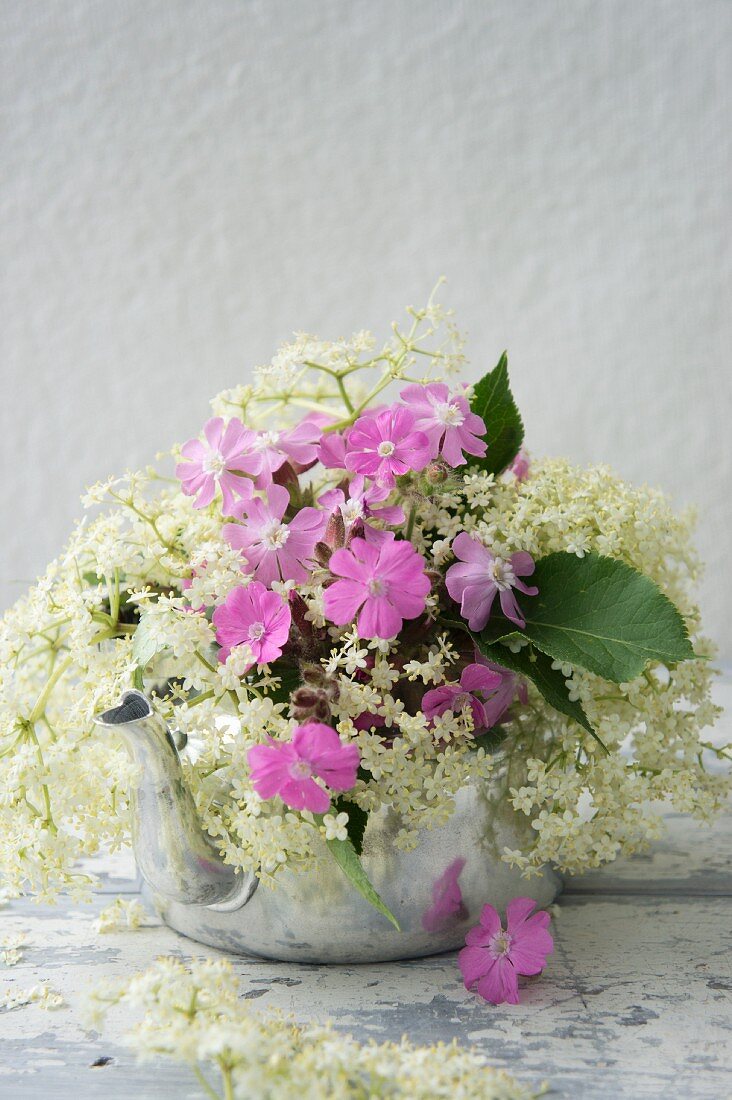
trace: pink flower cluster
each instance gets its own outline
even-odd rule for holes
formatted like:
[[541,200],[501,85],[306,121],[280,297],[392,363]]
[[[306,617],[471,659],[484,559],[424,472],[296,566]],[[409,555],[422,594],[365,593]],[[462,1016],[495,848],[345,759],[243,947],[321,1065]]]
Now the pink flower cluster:
[[[317,631],[307,622],[307,606],[298,588],[316,582],[322,591],[324,616],[335,628],[354,624],[360,638],[390,641],[401,637],[406,623],[418,621],[415,634],[428,627],[427,610],[454,599],[472,631],[484,628],[497,595],[503,614],[519,627],[524,621],[513,590],[529,596],[537,592],[520,580],[533,572],[533,559],[521,552],[503,560],[465,532],[452,542],[457,562],[446,571],[445,587],[435,585],[423,555],[410,538],[420,494],[430,490],[423,472],[435,463],[442,475],[486,454],[486,425],[471,409],[464,392],[439,383],[406,385],[396,403],[364,411],[343,431],[337,430],[326,415],[309,415],[291,430],[255,432],[237,419],[212,418],[204,425],[202,437],[185,442],[176,472],[196,508],[220,507],[223,538],[241,557],[242,580],[211,612],[222,663],[236,650],[243,676],[253,667],[297,660],[318,637],[324,654],[332,642],[328,630]],[[333,728],[312,721],[297,727],[291,741],[258,746],[249,752],[253,783],[263,798],[278,794],[290,807],[322,813],[331,801],[326,789],[338,791],[352,788],[359,756],[353,746],[343,746]],[[478,657],[461,670],[459,681],[424,693],[422,707],[428,719],[469,708],[476,733],[498,723],[521,690],[514,676]],[[325,487],[318,492],[300,478],[318,462]],[[378,714],[360,716],[367,728],[382,728],[384,720]],[[517,479],[526,475],[519,455],[513,469]]]

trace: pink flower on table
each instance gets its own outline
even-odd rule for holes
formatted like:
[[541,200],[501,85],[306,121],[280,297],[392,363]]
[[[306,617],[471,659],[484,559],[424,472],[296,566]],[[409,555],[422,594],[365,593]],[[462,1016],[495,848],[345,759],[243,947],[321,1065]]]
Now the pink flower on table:
[[291,742],[278,742],[271,739],[269,744],[252,746],[247,755],[253,787],[262,799],[269,799],[278,794],[291,809],[306,810],[320,814],[327,813],[331,803],[330,794],[317,782],[318,778],[331,790],[340,792],[350,790],[355,785],[360,756],[357,746],[353,744],[343,744],[334,728],[317,722],[296,726]]
[[479,925],[469,931],[466,937],[466,947],[459,953],[458,962],[467,990],[475,989],[482,998],[494,1004],[506,1003],[519,1004],[518,975],[537,975],[545,968],[547,956],[553,952],[553,940],[548,928],[550,921],[549,914],[543,911],[535,912],[536,903],[532,898],[520,897],[509,902],[506,912],[507,928],[503,929],[499,915],[492,905],[484,905]]
[[253,434],[238,419],[233,418],[226,423],[221,417],[208,419],[203,429],[204,440],[192,439],[183,444],[181,452],[185,460],[176,466],[176,475],[182,482],[181,488],[184,494],[197,497],[193,504],[197,508],[203,508],[212,502],[218,487],[222,493],[224,513],[230,513],[236,498],[250,499],[253,491],[252,483],[245,475],[248,448]]
[[262,665],[268,664],[281,656],[282,648],[288,640],[291,622],[291,613],[289,607],[279,595],[269,590],[260,581],[253,581],[247,585],[234,588],[215,610],[212,617],[217,641],[221,647],[218,660],[225,662],[234,646],[248,645],[252,653],[252,664]]
[[347,449],[345,463],[348,470],[373,478],[382,485],[393,486],[396,477],[411,471],[423,470],[430,458],[430,447],[428,437],[415,427],[415,416],[403,406],[394,405],[374,414],[367,414],[359,418],[347,434]]
[[440,453],[452,468],[466,463],[464,452],[477,457],[484,457],[487,447],[485,440],[481,438],[486,433],[486,426],[481,417],[471,411],[468,401],[462,394],[450,394],[448,387],[445,383],[431,383],[426,385],[412,384],[402,390],[400,396],[416,417],[416,429],[427,434],[431,449],[430,457],[435,459]]
[[242,522],[225,524],[224,537],[231,546],[240,550],[245,561],[256,579],[268,587],[275,581],[292,579],[297,582],[305,581],[313,564],[311,557],[315,543],[319,540],[327,519],[326,513],[314,508],[307,507],[300,510],[288,524],[282,521],[290,499],[287,488],[277,485],[270,485],[266,499],[256,498],[236,508],[235,514]]
[[481,665],[497,674],[500,678],[500,684],[484,704],[486,728],[490,729],[497,724],[512,704],[516,698],[525,706],[528,702],[528,693],[526,683],[515,674],[508,670],[476,653],[476,659]]
[[425,573],[425,560],[408,541],[394,539],[392,533],[380,532],[384,537],[376,543],[353,537],[348,548],[336,550],[330,558],[329,569],[340,579],[325,590],[324,607],[326,617],[339,626],[352,621],[358,612],[358,630],[361,638],[392,639],[400,632],[404,619],[413,619],[423,613],[430,583]]
[[459,879],[466,862],[464,858],[456,858],[432,885],[432,905],[424,912],[421,922],[424,929],[429,932],[438,932],[452,926],[467,917],[468,911],[464,903]]
[[386,524],[398,524],[406,522],[403,509],[397,505],[381,507],[374,507],[387,499],[391,493],[391,489],[387,486],[374,483],[367,484],[366,479],[361,475],[355,475],[348,486],[348,495],[341,489],[336,488],[328,491],[319,498],[318,504],[331,511],[339,508],[346,528],[350,528],[354,523],[372,518],[383,520]]
[[461,532],[453,541],[452,550],[460,561],[449,568],[446,575],[447,590],[452,599],[459,603],[462,617],[466,619],[471,630],[481,631],[488,621],[495,598],[498,593],[502,612],[510,620],[522,629],[526,623],[513,593],[514,588],[527,595],[537,595],[538,588],[524,584],[519,578],[533,574],[535,566],[532,556],[525,552],[516,552],[507,559],[498,558],[477,539],[472,537],[466,532]]
[[422,699],[421,709],[429,720],[448,711],[459,713],[466,707],[471,709],[474,731],[485,729],[491,725],[487,717],[486,708],[490,705],[478,698],[478,694],[489,695],[501,686],[502,678],[500,674],[480,664],[475,663],[466,666],[462,672],[459,684],[446,684],[425,693]]
[[317,460],[322,430],[314,420],[306,418],[294,428],[279,432],[273,431],[251,433],[246,461],[246,470],[254,477],[256,488],[265,489],[272,483],[274,474],[289,460],[296,470],[305,469]]

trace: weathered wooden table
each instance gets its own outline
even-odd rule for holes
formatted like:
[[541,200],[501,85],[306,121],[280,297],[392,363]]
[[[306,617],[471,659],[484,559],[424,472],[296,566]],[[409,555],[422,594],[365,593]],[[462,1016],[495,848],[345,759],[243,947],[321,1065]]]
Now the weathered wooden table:
[[[556,949],[542,978],[523,989],[521,1006],[491,1007],[464,991],[453,955],[395,964],[325,967],[241,958],[235,962],[245,998],[293,1012],[299,1019],[330,1019],[357,1037],[398,1039],[403,1033],[421,1043],[456,1037],[483,1049],[494,1063],[531,1085],[547,1080],[559,1097],[657,1097],[716,1100],[732,1095],[732,812],[708,828],[671,814],[667,838],[648,854],[566,883],[554,929]],[[0,970],[1,989],[26,989],[44,980],[63,995],[68,1005],[50,1013],[33,1003],[0,1013],[0,1099],[55,1098],[130,1100],[198,1099],[203,1095],[187,1069],[168,1063],[139,1066],[122,1044],[119,1023],[102,1037],[84,1027],[84,993],[101,978],[126,976],[165,953],[186,959],[214,954],[161,927],[155,917],[139,931],[101,935],[94,931],[95,916],[119,894],[137,894],[132,865],[107,863],[103,887],[92,906],[63,903],[54,909],[16,900],[0,911],[0,941],[23,932],[27,942],[20,963]],[[721,689],[720,701],[732,705],[732,684]],[[717,733],[721,740],[732,726],[731,713]],[[104,1056],[112,1060],[101,1068],[91,1065]]]

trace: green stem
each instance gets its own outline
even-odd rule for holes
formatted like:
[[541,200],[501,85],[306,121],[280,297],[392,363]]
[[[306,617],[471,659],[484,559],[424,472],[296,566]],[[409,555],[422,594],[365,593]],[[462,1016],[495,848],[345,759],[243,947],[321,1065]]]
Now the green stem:
[[346,390],[343,379],[339,374],[337,377],[337,383],[342,396],[343,401],[350,414],[354,413],[354,407]]
[[224,1089],[224,1100],[235,1100],[231,1070],[230,1066],[221,1066],[222,1077],[222,1081]]
[[212,1100],[222,1100],[220,1094],[214,1090],[201,1071],[196,1065],[193,1069],[195,1075],[207,1095]]
[[38,697],[35,704],[30,713],[28,720],[29,725],[33,726],[43,713],[54,688],[59,680],[73,663],[71,656],[67,660],[57,667],[49,678],[43,690]]

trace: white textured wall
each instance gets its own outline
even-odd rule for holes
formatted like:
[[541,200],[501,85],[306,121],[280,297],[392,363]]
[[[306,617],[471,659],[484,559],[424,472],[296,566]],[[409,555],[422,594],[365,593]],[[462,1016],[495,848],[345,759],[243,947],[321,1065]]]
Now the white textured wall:
[[362,0],[2,0],[2,212],[0,566],[3,602],[8,603],[56,552],[78,510],[79,489],[109,472],[147,461],[155,450],[198,430],[210,394],[241,379],[295,328],[331,335],[388,323],[406,302],[420,302],[441,272],[450,278],[449,296],[469,334],[475,374],[492,365],[505,345],[534,451],[568,452],[577,461],[607,460],[629,477],[663,484],[680,504],[696,502],[710,575],[704,594],[710,625],[732,657],[732,602],[728,572],[732,451],[730,362],[730,40],[732,5],[728,0],[472,0]]

